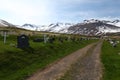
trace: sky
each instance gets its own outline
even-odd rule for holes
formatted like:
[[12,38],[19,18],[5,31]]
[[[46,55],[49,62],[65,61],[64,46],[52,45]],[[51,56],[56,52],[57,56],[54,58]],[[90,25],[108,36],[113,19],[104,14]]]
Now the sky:
[[7,21],[13,24],[20,25],[24,25],[22,24],[29,23],[39,25],[44,25],[52,23],[60,22],[69,23],[76,23],[81,22],[86,19],[93,19],[91,18],[98,19],[120,19],[120,0],[0,0],[0,19],[6,20]]

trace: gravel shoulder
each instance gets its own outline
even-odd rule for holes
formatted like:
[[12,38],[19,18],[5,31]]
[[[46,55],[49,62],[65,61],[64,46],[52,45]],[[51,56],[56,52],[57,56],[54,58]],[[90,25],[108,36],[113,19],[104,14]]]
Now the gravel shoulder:
[[81,58],[86,55],[88,50],[96,44],[97,43],[93,43],[89,45],[71,54],[58,61],[51,64],[43,70],[41,71],[39,71],[37,72],[27,79],[25,80],[57,80],[61,78],[63,76],[64,76],[65,73],[71,69],[71,66],[74,62],[75,64],[77,60],[78,61],[79,58]]

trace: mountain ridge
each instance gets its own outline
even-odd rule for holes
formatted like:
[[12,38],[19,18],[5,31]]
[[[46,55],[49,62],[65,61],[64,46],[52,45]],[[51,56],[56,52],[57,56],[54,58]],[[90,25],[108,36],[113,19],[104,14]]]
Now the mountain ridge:
[[0,27],[15,27],[24,29],[29,30],[36,31],[40,31],[51,32],[60,33],[75,34],[90,35],[101,35],[109,33],[115,33],[120,32],[120,21],[119,19],[113,20],[100,20],[96,19],[84,20],[83,22],[74,24],[72,23],[62,23],[58,22],[56,23],[52,23],[48,25],[41,25],[29,24],[27,23],[21,26],[18,25],[18,26],[12,24],[4,20],[1,20],[0,18]]

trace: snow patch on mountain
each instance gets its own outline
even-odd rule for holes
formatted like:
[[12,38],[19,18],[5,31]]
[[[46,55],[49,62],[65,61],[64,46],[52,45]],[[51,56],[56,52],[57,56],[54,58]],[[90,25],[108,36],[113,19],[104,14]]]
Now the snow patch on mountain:
[[112,29],[106,26],[99,26],[99,30],[98,28],[99,32],[104,33],[113,33],[120,32],[120,29]]
[[109,24],[114,25],[120,27],[120,22],[114,23],[108,22],[110,23],[106,23]]

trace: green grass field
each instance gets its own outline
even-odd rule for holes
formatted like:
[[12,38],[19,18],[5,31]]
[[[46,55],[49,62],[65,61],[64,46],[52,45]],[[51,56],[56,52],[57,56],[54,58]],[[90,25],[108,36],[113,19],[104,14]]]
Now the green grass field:
[[110,42],[104,41],[102,48],[102,53],[101,57],[104,68],[103,80],[120,80],[120,43],[116,46],[118,47],[113,48],[115,47],[111,47],[113,46],[109,43]]
[[48,43],[47,44],[43,43],[37,43],[30,41],[30,44],[31,48],[29,49],[22,50],[18,48],[15,47],[14,44],[16,45],[16,37],[14,36],[10,36],[7,38],[7,42],[5,45],[3,42],[3,37],[0,37],[0,80],[23,80],[31,75],[31,74],[39,69],[42,69],[49,64],[75,51],[85,46],[90,43],[97,41],[95,40],[83,40],[79,42],[78,41],[74,42],[70,41],[64,41],[63,43],[56,41],[52,44]]

